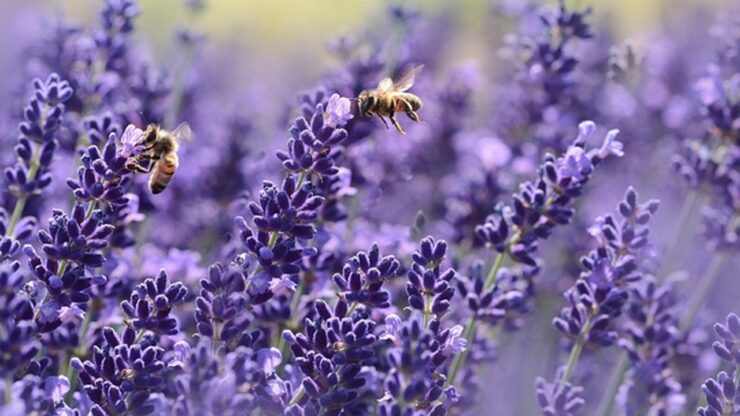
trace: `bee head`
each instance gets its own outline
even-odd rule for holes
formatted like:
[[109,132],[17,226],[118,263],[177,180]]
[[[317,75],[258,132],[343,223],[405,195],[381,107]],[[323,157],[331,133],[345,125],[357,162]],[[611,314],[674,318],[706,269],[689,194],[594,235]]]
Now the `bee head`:
[[144,141],[146,144],[150,144],[155,142],[157,138],[159,129],[158,126],[154,125],[155,124],[150,124],[147,128],[144,135]]
[[358,98],[358,107],[360,115],[365,115],[373,108],[374,108],[377,103],[377,99],[374,95],[370,94],[366,91],[363,91]]

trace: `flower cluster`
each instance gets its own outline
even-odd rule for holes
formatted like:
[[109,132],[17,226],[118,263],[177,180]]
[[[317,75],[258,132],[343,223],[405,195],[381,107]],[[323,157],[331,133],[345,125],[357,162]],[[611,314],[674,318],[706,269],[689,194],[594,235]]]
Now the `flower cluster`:
[[658,286],[654,281],[646,281],[629,291],[629,304],[626,310],[631,322],[626,326],[626,336],[619,340],[619,345],[627,352],[631,366],[621,388],[619,399],[627,414],[676,414],[685,404],[686,400],[671,367],[671,356],[676,353],[677,338],[679,333],[674,309],[676,300],[673,288],[669,285]]
[[539,170],[539,177],[536,182],[525,182],[513,197],[511,206],[489,217],[485,224],[476,227],[476,234],[479,239],[500,253],[506,252],[512,260],[530,267],[537,267],[537,262],[533,255],[537,247],[537,241],[549,237],[556,226],[567,224],[571,221],[574,211],[572,204],[575,198],[579,196],[590,179],[595,167],[610,155],[623,156],[622,144],[616,140],[619,130],[612,130],[608,132],[601,147],[587,152],[584,148],[585,142],[597,128],[593,122],[587,121],[579,124],[579,135],[563,156],[557,158],[548,154]]
[[[9,133],[17,124],[20,135],[0,135],[0,161],[5,173],[0,189],[0,414],[340,416],[344,415],[427,416],[487,414],[606,415],[676,415],[692,411],[717,416],[739,412],[740,320],[734,313],[714,329],[719,338],[709,351],[708,324],[734,306],[730,272],[738,242],[738,53],[740,26],[725,13],[712,24],[705,18],[723,6],[702,4],[699,14],[682,5],[658,16],[660,31],[650,31],[642,47],[614,41],[625,36],[617,25],[591,23],[591,12],[559,1],[554,8],[526,2],[499,2],[486,9],[486,26],[517,29],[500,39],[496,29],[470,43],[466,38],[485,26],[462,27],[479,5],[468,4],[460,16],[445,8],[390,7],[328,45],[335,62],[312,60],[326,69],[292,107],[283,101],[304,78],[305,58],[321,55],[312,48],[265,73],[248,56],[270,45],[254,24],[240,29],[260,40],[245,51],[220,46],[220,34],[209,32],[208,2],[193,0],[166,8],[171,17],[186,16],[188,27],[148,45],[149,11],[134,0],[105,0],[90,24],[70,25],[65,5],[43,25],[30,25],[24,1],[2,10],[25,18],[0,40],[8,65],[0,65],[6,99],[0,102],[0,129]],[[402,136],[376,118],[406,114],[416,106],[421,120]],[[649,190],[664,201],[662,222],[654,221],[658,200],[640,201],[634,188]],[[176,172],[165,193],[153,194],[145,182]],[[363,90],[379,96],[370,112],[358,112],[357,98]],[[177,124],[191,125],[195,140],[184,140]],[[617,213],[592,219],[618,199]],[[413,81],[401,78],[408,68],[422,68]],[[150,123],[158,128],[156,141],[141,128]],[[463,43],[476,52],[458,61]],[[689,186],[676,186],[674,167]],[[597,14],[622,13],[602,4]],[[702,224],[707,238],[694,238]],[[314,13],[319,26],[327,13]]]
[[166,272],[162,270],[155,278],[149,278],[135,288],[129,300],[121,302],[121,308],[129,319],[127,323],[134,329],[140,331],[148,330],[156,334],[169,335],[176,335],[178,331],[178,324],[176,319],[170,316],[173,307],[184,302],[187,290],[181,282],[170,283]]
[[339,414],[341,410],[350,411],[360,405],[357,400],[366,381],[360,374],[363,366],[369,364],[375,357],[374,344],[378,343],[378,338],[374,333],[376,323],[365,316],[364,311],[361,307],[348,316],[348,305],[342,301],[338,302],[332,311],[325,302],[320,300],[315,302],[316,317],[305,321],[305,332],[296,334],[286,330],[282,335],[289,345],[297,366],[304,375],[301,385],[307,394],[297,402],[307,408],[325,408],[329,414]]
[[24,120],[19,125],[20,134],[14,149],[19,161],[13,166],[5,169],[5,179],[8,191],[18,199],[16,206],[8,223],[4,224],[3,236],[7,237],[15,235],[27,235],[27,231],[35,225],[34,220],[26,218],[21,219],[28,199],[31,195],[38,194],[52,183],[50,168],[56,150],[59,145],[57,138],[65,116],[65,102],[71,98],[73,91],[68,82],[62,79],[56,74],[52,74],[44,81],[36,78],[33,82],[33,97],[23,113]]
[[732,313],[727,316],[724,324],[718,323],[714,325],[714,331],[720,339],[713,344],[713,349],[716,355],[723,361],[723,365],[728,365],[733,371],[729,374],[723,370],[714,378],[710,378],[703,384],[702,388],[707,400],[707,406],[698,409],[699,416],[707,416],[733,414],[740,410],[740,391],[738,387],[738,374],[740,374],[740,319],[736,314]]
[[455,295],[455,288],[450,284],[457,274],[454,269],[443,269],[441,265],[445,258],[448,244],[443,240],[437,241],[432,237],[426,237],[420,241],[418,250],[412,255],[413,263],[408,273],[408,281],[406,285],[406,291],[409,307],[423,312],[425,319],[425,328],[432,314],[438,320],[450,309],[450,299]]
[[[658,208],[659,202],[654,199],[640,205],[635,189],[629,188],[617,209],[622,219],[618,221],[611,214],[598,218],[595,225],[589,230],[599,246],[581,259],[582,271],[574,285],[564,293],[568,304],[553,321],[554,328],[573,340],[573,344],[567,366],[558,375],[552,386],[566,385],[570,386],[570,380],[574,373],[576,364],[584,347],[602,348],[613,345],[617,340],[618,334],[614,327],[614,321],[621,315],[629,297],[629,290],[645,276],[640,266],[648,256],[648,238],[649,230],[646,225]],[[545,392],[551,388],[540,380],[538,384],[538,391]],[[545,410],[552,406],[552,400],[539,400]],[[555,395],[544,396],[557,399],[560,393],[558,388]]]
[[348,304],[362,304],[369,308],[386,308],[390,306],[390,293],[383,287],[384,283],[398,276],[401,269],[398,260],[393,256],[381,257],[379,246],[375,242],[368,252],[360,252],[348,260],[342,269],[341,274],[337,273],[333,277],[333,281],[341,291],[338,295],[342,301]]
[[86,394],[94,404],[90,409],[90,413],[97,416],[130,412],[141,414],[149,414],[155,411],[156,405],[151,398],[154,393],[164,387],[163,375],[167,367],[163,359],[164,350],[156,345],[139,344],[136,339],[136,332],[131,328],[125,328],[120,336],[114,329],[107,327],[103,329],[104,343],[102,347],[94,346],[92,353],[92,360],[84,362],[75,357],[69,364],[76,369]]

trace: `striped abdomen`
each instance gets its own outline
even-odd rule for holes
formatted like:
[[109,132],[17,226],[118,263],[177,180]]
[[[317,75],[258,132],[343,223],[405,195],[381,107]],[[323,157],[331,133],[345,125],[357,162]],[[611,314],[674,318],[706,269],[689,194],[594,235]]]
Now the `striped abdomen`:
[[160,193],[167,187],[176,171],[179,163],[177,154],[174,152],[169,152],[171,153],[164,154],[156,164],[149,180],[149,186],[152,193],[156,194]]

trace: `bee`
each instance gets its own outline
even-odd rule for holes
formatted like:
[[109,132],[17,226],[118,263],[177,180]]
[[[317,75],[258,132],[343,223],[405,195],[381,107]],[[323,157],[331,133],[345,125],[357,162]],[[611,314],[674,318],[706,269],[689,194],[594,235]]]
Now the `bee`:
[[129,368],[126,368],[122,370],[121,375],[123,379],[130,380],[134,378],[135,376],[136,375],[134,370]]
[[409,118],[417,123],[421,121],[416,111],[420,109],[423,104],[421,99],[416,95],[406,92],[414,83],[415,77],[422,70],[423,65],[413,66],[407,70],[395,81],[388,77],[381,80],[375,89],[362,91],[357,99],[358,111],[361,116],[369,117],[377,115],[388,129],[389,127],[383,116],[388,117],[400,134],[405,134],[405,132],[394,116],[396,112],[404,112]]
[[[155,124],[150,124],[144,132],[140,144],[144,145],[144,150],[127,163],[126,168],[131,171],[146,173],[151,173],[148,183],[150,189],[153,194],[158,194],[165,190],[172,179],[179,165],[179,159],[177,153],[180,141],[192,139],[192,131],[187,123],[183,122],[172,131],[168,131]],[[146,166],[141,164],[147,162]]]

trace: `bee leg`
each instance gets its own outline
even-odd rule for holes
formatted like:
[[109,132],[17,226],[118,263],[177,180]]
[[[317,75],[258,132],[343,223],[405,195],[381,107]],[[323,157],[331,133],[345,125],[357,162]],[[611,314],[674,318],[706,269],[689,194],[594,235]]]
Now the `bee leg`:
[[420,117],[418,115],[412,108],[410,104],[406,102],[403,102],[405,108],[404,111],[408,118],[418,123],[421,123]]
[[[383,117],[382,115],[378,115],[379,119],[382,121],[386,128],[387,129],[389,129],[389,126],[387,122]],[[392,120],[392,117],[391,118]]]
[[[141,173],[150,173],[153,169],[155,164],[151,162],[156,159],[150,156],[146,156],[142,155],[142,156],[132,161],[126,163],[125,168],[130,171],[133,171]],[[141,160],[145,160],[149,162],[146,168],[140,164]]]
[[126,169],[130,171],[134,171],[140,173],[150,173],[153,168],[154,164],[151,164],[146,168],[136,162],[130,162],[125,165]]
[[398,131],[400,133],[405,136],[405,132],[401,126],[395,118],[393,113],[392,112],[389,116],[389,118],[395,127]]
[[405,112],[409,119],[413,120],[414,122],[421,123],[420,117],[418,115],[415,111],[411,110],[410,110],[405,111]]

